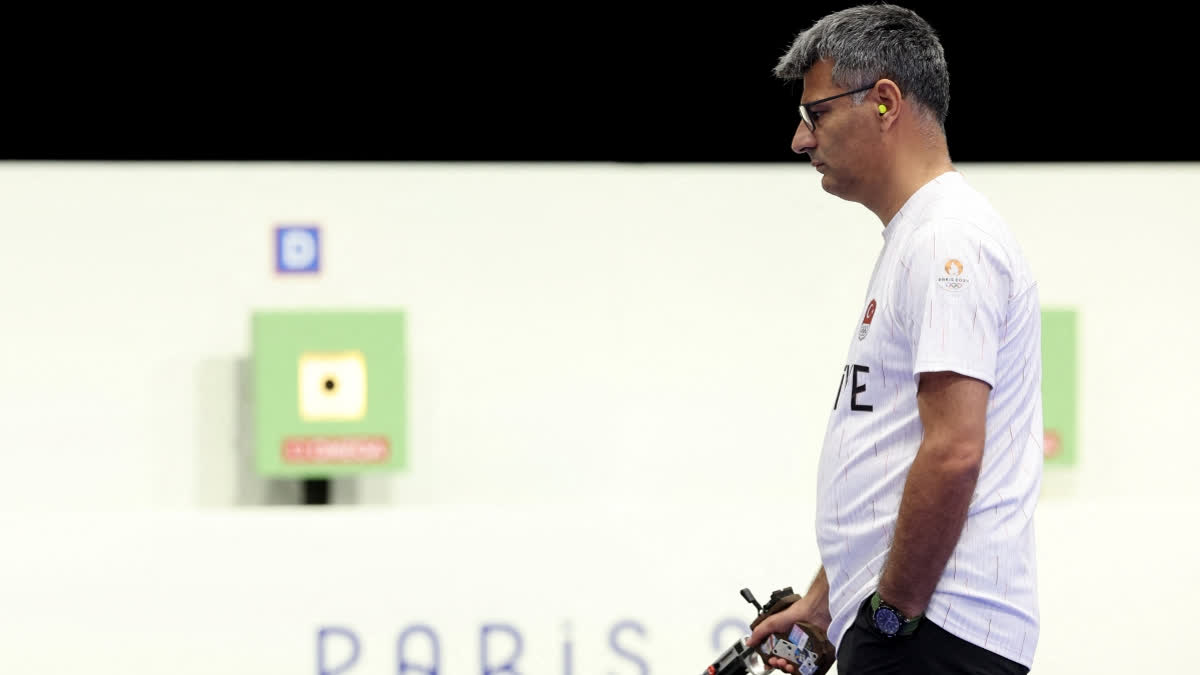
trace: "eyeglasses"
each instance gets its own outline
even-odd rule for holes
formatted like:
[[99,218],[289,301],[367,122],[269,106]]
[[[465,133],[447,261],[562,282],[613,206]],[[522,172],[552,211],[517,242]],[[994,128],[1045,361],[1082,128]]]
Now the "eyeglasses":
[[870,85],[822,99],[806,103],[800,104],[799,109],[800,115],[803,121],[810,131],[815,131],[816,122],[809,109],[810,107],[836,99],[845,96],[866,91],[872,89],[878,82]]

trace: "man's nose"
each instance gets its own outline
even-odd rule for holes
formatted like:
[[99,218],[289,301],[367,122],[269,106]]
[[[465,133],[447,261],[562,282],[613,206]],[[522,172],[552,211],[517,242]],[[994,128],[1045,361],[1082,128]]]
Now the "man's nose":
[[791,148],[795,153],[800,154],[808,152],[815,147],[816,143],[814,136],[805,123],[801,121],[798,125],[791,144]]

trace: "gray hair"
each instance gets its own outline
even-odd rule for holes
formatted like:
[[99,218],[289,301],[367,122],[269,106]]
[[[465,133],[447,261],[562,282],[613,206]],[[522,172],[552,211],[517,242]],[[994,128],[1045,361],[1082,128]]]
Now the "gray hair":
[[[882,78],[892,79],[906,96],[932,113],[944,133],[949,101],[949,74],[942,46],[933,28],[912,10],[889,4],[877,4],[853,7],[827,15],[799,35],[773,71],[776,76],[785,80],[800,80],[818,60],[829,60],[833,63],[832,80],[836,86],[851,89],[868,86]],[[866,92],[852,96],[856,104],[862,103]]]

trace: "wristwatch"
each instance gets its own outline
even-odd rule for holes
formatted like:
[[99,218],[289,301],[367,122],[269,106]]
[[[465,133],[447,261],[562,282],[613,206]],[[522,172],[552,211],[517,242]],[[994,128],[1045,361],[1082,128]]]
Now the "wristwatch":
[[877,591],[870,597],[870,604],[872,612],[872,624],[880,633],[886,637],[906,636],[915,631],[923,615],[919,615],[911,619],[907,617],[898,609],[888,604],[882,600],[880,595]]

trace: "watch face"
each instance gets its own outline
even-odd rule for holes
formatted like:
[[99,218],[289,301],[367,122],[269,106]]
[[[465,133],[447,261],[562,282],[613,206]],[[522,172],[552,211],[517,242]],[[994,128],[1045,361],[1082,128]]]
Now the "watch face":
[[886,607],[882,607],[875,612],[875,622],[878,629],[886,635],[892,636],[897,634],[900,628],[900,620],[896,613]]

